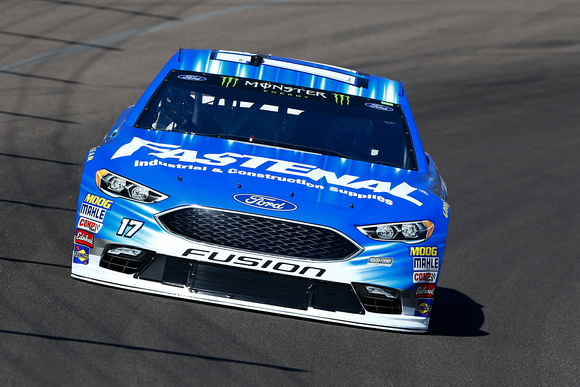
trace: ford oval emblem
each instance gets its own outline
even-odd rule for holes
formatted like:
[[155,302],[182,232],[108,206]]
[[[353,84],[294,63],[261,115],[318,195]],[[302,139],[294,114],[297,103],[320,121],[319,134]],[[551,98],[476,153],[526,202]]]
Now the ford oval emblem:
[[379,110],[388,111],[393,111],[393,108],[386,106],[374,103],[365,103],[365,106],[375,109]]
[[207,79],[205,77],[192,75],[178,75],[178,78],[183,80],[194,81],[206,81]]
[[297,205],[285,200],[280,199],[257,194],[237,194],[232,197],[238,202],[252,207],[275,211],[293,211],[297,209]]

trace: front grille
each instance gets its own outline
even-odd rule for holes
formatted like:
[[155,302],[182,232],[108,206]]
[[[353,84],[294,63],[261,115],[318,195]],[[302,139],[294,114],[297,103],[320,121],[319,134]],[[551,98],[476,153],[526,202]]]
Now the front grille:
[[352,257],[361,250],[357,245],[336,231],[318,226],[287,221],[279,219],[198,207],[187,207],[164,214],[158,217],[159,221],[171,232],[195,241],[216,245],[256,252],[301,259],[318,260],[342,260]]

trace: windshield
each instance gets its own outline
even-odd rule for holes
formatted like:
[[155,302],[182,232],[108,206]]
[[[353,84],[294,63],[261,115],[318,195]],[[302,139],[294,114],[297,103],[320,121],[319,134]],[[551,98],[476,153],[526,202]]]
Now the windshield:
[[172,70],[153,95],[135,124],[138,128],[191,133],[198,135],[243,141],[342,157],[408,169],[417,169],[409,132],[400,106],[360,97],[307,88],[241,78],[176,70]]

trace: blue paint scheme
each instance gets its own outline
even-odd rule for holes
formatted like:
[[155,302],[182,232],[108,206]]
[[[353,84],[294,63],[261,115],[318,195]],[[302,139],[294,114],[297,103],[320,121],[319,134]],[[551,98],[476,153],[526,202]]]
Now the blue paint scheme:
[[[106,213],[101,231],[94,235],[97,241],[138,246],[168,255],[177,253],[169,247],[173,243],[187,245],[186,241],[167,233],[153,216],[176,207],[194,205],[224,209],[321,225],[339,231],[365,249],[351,260],[323,264],[329,267],[325,280],[348,283],[363,282],[399,289],[403,293],[406,316],[425,320],[424,314],[415,313],[413,270],[411,246],[437,247],[440,267],[443,261],[449,216],[446,185],[439,175],[431,156],[425,155],[402,83],[375,76],[324,65],[276,57],[265,58],[291,64],[331,71],[363,80],[366,87],[359,87],[343,82],[292,70],[268,66],[266,61],[260,66],[209,59],[217,53],[210,50],[183,50],[171,58],[134,106],[126,109],[85,164],[78,201],[79,209],[89,193],[115,202]],[[180,69],[281,83],[371,98],[400,105],[405,115],[417,160],[417,170],[408,170],[337,157],[216,138],[174,132],[139,129],[133,126],[152,94],[171,69]],[[435,226],[433,235],[425,243],[413,244],[374,241],[359,231],[356,226],[429,219]],[[109,195],[95,185],[95,175],[100,169],[105,169],[165,194],[169,198],[153,204],[145,204]],[[261,195],[295,204],[296,210],[281,212],[248,206],[233,198],[241,194]],[[144,226],[131,239],[118,234],[123,218],[144,222]],[[393,257],[391,267],[368,264],[368,257]],[[353,177],[347,185],[340,178],[346,175]],[[381,185],[383,192],[374,192]],[[333,264],[341,270],[331,270]]]

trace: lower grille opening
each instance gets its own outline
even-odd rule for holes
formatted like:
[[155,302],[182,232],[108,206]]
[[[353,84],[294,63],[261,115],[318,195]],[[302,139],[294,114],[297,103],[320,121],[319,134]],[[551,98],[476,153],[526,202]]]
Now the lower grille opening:
[[133,274],[137,272],[138,268],[142,266],[144,261],[153,256],[154,252],[125,246],[115,245],[107,245],[103,252],[99,265],[101,267],[111,270],[127,274]]
[[[369,312],[384,314],[402,314],[402,309],[401,296],[396,290],[384,287],[357,283],[353,283],[354,288],[360,299],[365,310]],[[381,290],[382,289],[385,293],[389,293],[397,296],[397,298],[390,298],[383,294],[370,293],[366,287],[370,287]]]

